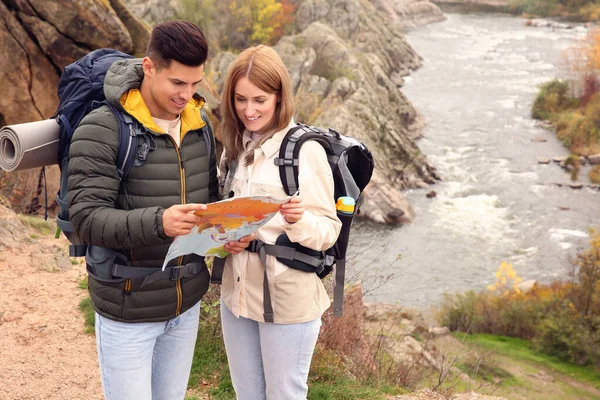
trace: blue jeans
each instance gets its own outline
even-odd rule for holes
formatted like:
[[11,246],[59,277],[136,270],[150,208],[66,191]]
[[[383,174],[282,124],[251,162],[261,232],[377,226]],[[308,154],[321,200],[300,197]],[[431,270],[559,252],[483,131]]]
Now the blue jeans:
[[320,318],[310,322],[294,324],[278,324],[259,322],[242,317],[236,318],[221,301],[221,312],[223,333],[232,381],[238,400],[295,400],[306,399],[308,389],[307,380],[311,361],[321,325]]
[[118,322],[95,314],[95,324],[96,338],[103,390],[106,400],[169,400],[184,399],[191,368],[200,315],[200,301],[195,306],[174,319],[164,322],[136,323]]

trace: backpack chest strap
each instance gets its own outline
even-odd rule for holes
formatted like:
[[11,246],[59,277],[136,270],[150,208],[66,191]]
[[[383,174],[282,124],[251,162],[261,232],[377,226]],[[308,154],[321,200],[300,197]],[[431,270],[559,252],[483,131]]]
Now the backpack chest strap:
[[[325,257],[318,257],[306,254],[295,248],[283,245],[273,244],[267,244],[257,239],[251,242],[246,250],[250,252],[260,253],[261,248],[264,248],[265,253],[275,257],[285,265],[291,268],[302,270],[306,272],[315,272],[319,273],[323,270],[325,262]],[[290,263],[290,261],[298,261],[302,263],[307,264],[306,267],[298,266],[301,264],[295,263]]]

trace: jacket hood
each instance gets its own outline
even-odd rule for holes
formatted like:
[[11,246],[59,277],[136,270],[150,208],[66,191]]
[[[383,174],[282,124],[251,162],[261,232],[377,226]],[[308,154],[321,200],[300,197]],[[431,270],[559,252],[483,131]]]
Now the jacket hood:
[[[104,83],[104,93],[107,100],[113,105],[119,109],[129,114],[141,123],[144,127],[158,134],[166,133],[161,128],[157,126],[153,120],[149,110],[141,94],[140,89],[144,75],[141,58],[116,61],[110,68],[106,75]],[[201,116],[201,109],[204,105],[205,101],[201,96],[196,93],[190,100],[181,114],[181,138],[190,130],[196,130],[206,126]]]

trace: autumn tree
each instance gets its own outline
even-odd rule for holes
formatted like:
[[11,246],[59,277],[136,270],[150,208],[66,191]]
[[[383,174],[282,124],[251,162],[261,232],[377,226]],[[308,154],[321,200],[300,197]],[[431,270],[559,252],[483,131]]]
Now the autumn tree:
[[272,45],[286,32],[285,27],[292,24],[293,20],[294,7],[290,0],[277,1],[275,0],[234,0],[229,2],[228,9],[230,16],[223,38],[223,46],[235,49],[241,49],[252,45],[263,44]]
[[276,18],[280,21],[279,28],[274,29],[275,38],[279,39],[281,37],[286,34],[294,34],[294,19],[296,8],[292,0],[281,0],[281,10]]
[[600,29],[591,29],[587,34],[585,38],[570,48],[565,53],[565,62],[573,91],[582,101],[581,106],[585,106],[598,91],[600,88],[599,82],[600,74]]

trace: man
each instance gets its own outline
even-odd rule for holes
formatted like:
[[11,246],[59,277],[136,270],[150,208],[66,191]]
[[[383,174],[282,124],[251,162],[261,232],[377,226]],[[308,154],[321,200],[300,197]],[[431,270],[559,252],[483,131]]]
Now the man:
[[[149,151],[144,162],[134,166],[126,179],[120,182],[115,164],[118,144],[118,123],[112,111],[106,105],[93,111],[84,118],[75,132],[70,148],[69,177],[69,200],[71,220],[79,237],[89,245],[86,261],[89,274],[88,287],[95,310],[95,328],[103,389],[107,399],[166,400],[184,399],[191,366],[199,319],[200,300],[209,286],[209,274],[202,256],[190,255],[171,261],[164,272],[160,269],[173,237],[188,234],[200,220],[193,212],[206,209],[205,203],[216,201],[218,196],[214,139],[210,130],[203,129],[209,122],[200,115],[204,100],[194,92],[203,77],[203,68],[207,55],[207,45],[201,30],[191,22],[169,21],[158,25],[152,31],[145,59],[119,61],[113,64],[105,79],[104,89],[107,99],[114,107],[137,120],[147,133]],[[241,252],[252,237],[247,237],[238,242],[229,242],[226,247],[231,253]]]

